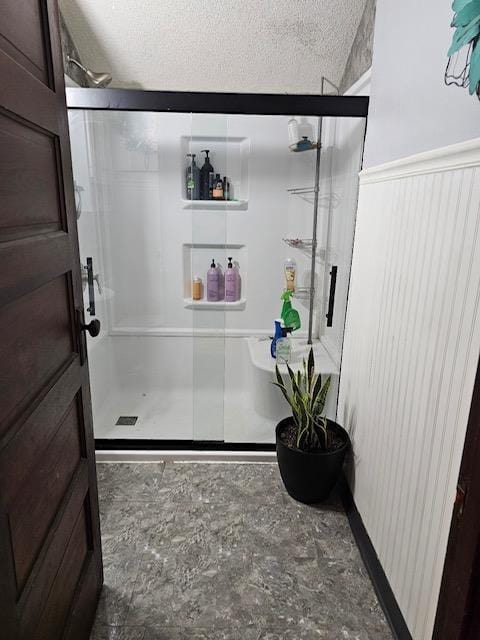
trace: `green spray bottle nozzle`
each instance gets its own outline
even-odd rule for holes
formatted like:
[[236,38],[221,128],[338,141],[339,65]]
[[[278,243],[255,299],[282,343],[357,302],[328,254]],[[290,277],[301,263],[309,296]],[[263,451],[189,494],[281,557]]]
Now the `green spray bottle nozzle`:
[[282,301],[283,299],[283,304],[281,312],[281,319],[283,320],[285,327],[288,327],[292,329],[292,331],[297,330],[301,327],[301,322],[300,317],[298,311],[293,308],[292,304],[290,299],[294,292],[289,290],[285,290],[281,296]]

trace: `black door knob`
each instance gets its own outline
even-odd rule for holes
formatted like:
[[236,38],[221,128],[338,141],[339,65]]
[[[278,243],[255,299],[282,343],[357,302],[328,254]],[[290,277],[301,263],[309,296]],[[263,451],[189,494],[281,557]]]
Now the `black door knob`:
[[91,337],[95,337],[99,335],[101,327],[101,322],[97,319],[92,319],[89,324],[83,324],[81,328],[82,328],[83,331],[88,331]]

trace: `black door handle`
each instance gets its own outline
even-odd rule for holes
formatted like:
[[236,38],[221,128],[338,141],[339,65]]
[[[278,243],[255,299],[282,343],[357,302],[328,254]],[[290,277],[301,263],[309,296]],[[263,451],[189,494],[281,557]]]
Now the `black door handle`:
[[100,332],[101,326],[100,320],[96,319],[92,319],[89,324],[82,324],[81,326],[81,330],[84,331],[88,331],[91,337],[96,337],[98,336]]
[[333,323],[334,303],[335,299],[335,295],[337,274],[337,266],[332,266],[330,274],[331,277],[330,282],[329,300],[328,305],[328,310],[326,315],[327,321],[327,327],[331,327]]

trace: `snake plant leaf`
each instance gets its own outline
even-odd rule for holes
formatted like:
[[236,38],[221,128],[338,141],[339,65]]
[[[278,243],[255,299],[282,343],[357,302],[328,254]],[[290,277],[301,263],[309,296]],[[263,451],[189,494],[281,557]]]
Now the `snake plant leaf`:
[[466,27],[457,27],[453,37],[452,43],[448,52],[448,56],[451,56],[472,40],[476,38],[480,33],[480,15]]
[[275,366],[275,371],[277,382],[278,383],[283,386],[285,386],[284,383],[283,378],[281,374],[277,363]]
[[463,26],[464,27],[470,26],[480,14],[480,0],[471,0],[466,6],[455,15],[451,25],[457,27]]
[[324,383],[312,409],[312,413],[314,416],[322,413],[324,408],[328,392],[331,382],[331,376],[328,376],[327,380]]
[[314,373],[314,357],[313,348],[311,348],[308,357],[308,364],[307,368],[308,380],[308,390],[312,390],[312,385]]
[[318,374],[318,375],[315,382],[313,390],[311,394],[311,410],[313,413],[313,409],[315,405],[316,400],[321,390],[322,386],[322,378],[320,374]]
[[478,36],[474,44],[470,61],[469,80],[469,93],[474,94],[477,90],[480,83],[480,36]]
[[472,2],[472,0],[454,0],[453,4],[452,5],[452,10],[456,13],[460,12],[462,9]]
[[292,397],[293,398],[298,401],[300,398],[301,400],[302,395],[301,391],[297,383],[297,380],[295,374],[288,364],[287,365],[287,370],[291,381],[293,394]]
[[303,391],[302,386],[303,377],[300,368],[297,372],[297,383],[299,391],[301,392]]
[[286,389],[283,385],[276,382],[273,382],[271,383],[281,389],[282,393],[289,404],[291,404],[291,401]]

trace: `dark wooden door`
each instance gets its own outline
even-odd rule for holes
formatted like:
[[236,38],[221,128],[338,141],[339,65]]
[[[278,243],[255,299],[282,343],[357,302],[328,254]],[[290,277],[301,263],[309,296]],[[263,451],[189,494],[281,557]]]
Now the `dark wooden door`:
[[88,639],[102,582],[102,570],[90,397],[84,333],[81,328],[82,293],[57,7],[55,0],[0,0],[0,637],[9,640]]
[[457,498],[453,507],[453,513],[434,630],[433,640],[478,640],[480,636],[480,363],[479,361],[473,393],[457,489]]

